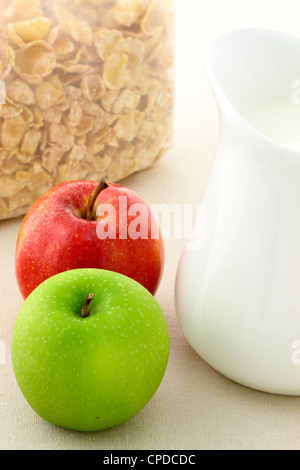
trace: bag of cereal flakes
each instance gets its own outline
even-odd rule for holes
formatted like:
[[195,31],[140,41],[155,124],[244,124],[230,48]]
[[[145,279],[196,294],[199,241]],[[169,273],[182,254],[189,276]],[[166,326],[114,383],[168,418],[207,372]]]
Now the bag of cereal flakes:
[[172,136],[174,95],[173,70],[173,0],[0,0],[0,220],[25,214],[36,199],[52,186],[64,181],[82,179],[117,181],[134,172],[142,170],[154,164],[172,145]]

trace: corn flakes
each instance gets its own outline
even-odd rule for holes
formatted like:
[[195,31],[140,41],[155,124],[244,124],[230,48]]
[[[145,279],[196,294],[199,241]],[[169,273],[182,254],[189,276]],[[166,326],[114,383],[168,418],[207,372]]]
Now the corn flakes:
[[31,105],[35,103],[35,99],[34,92],[30,86],[25,82],[24,81],[19,79],[15,79],[8,83],[6,89],[7,96],[9,97],[16,102],[26,105]]
[[92,73],[87,75],[82,79],[81,84],[81,88],[82,92],[87,99],[92,102],[95,102],[99,100],[104,95],[105,91],[105,86],[103,80],[99,74],[92,74]]
[[35,153],[41,138],[41,131],[37,129],[33,129],[28,131],[27,131],[23,138],[21,146],[21,151],[30,155],[32,155]]
[[25,43],[31,42],[37,40],[44,39],[47,35],[50,29],[52,23],[50,19],[45,17],[39,17],[24,21],[20,21],[12,24],[12,23],[8,24],[8,32],[10,33],[10,37],[15,40],[17,44],[22,46],[24,42]]
[[38,41],[33,43],[22,49],[17,49],[15,55],[15,63],[14,70],[23,80],[30,84],[35,85],[41,83],[43,78],[51,74],[56,66],[56,58],[54,52],[46,42],[42,41]]
[[109,58],[111,54],[115,53],[116,54],[122,54],[127,52],[129,48],[122,34],[119,30],[113,29],[100,29],[95,34],[95,47],[100,59],[104,62]]
[[44,81],[37,85],[35,95],[36,102],[38,106],[41,110],[45,110],[54,106],[64,101],[65,99],[64,94],[62,90],[55,87],[48,81]]
[[0,0],[0,79],[5,85],[5,99],[0,106],[0,219],[23,215],[35,200],[53,185],[72,179],[107,179],[115,181],[152,165],[168,150],[172,142],[174,92],[173,75],[173,0]]
[[149,1],[141,0],[118,0],[115,9],[114,13],[114,17],[118,23],[128,27],[132,26],[132,24],[136,22],[145,9]]
[[126,54],[113,53],[109,56],[107,60],[104,64],[103,71],[103,79],[106,86],[110,89],[119,89],[123,87],[125,81],[127,64],[128,58]]
[[26,130],[26,125],[21,115],[14,117],[10,118],[3,121],[1,131],[1,147],[4,149],[10,149],[17,148],[21,142],[24,134]]

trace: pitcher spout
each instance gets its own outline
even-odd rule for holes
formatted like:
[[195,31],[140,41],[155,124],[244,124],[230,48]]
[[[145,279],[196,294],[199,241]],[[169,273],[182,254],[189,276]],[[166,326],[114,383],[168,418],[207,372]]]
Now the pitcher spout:
[[237,128],[238,132],[248,132],[253,134],[252,138],[260,139],[259,145],[274,145],[274,152],[284,152],[288,149],[300,154],[300,57],[300,39],[283,32],[265,28],[249,27],[228,31],[211,40],[206,46],[204,54],[204,61],[207,74],[219,108],[220,118],[230,120],[230,127]]

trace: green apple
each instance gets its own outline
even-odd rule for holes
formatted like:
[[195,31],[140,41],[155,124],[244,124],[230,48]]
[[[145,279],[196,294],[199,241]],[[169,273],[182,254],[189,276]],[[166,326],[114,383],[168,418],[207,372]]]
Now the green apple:
[[62,272],[44,281],[27,297],[16,319],[12,337],[12,363],[16,379],[21,391],[29,404],[37,414],[49,422],[65,428],[82,431],[97,431],[118,425],[130,419],[144,407],[156,392],[164,376],[169,356],[169,335],[166,320],[158,303],[152,294],[138,282],[122,274],[100,269],[87,268]]

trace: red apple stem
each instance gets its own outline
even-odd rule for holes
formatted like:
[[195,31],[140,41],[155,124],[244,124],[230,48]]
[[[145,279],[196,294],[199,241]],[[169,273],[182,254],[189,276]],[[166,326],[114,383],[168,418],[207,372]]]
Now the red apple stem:
[[88,204],[87,210],[87,214],[86,216],[87,220],[93,220],[94,216],[94,208],[95,202],[100,193],[105,189],[109,187],[109,186],[104,179],[102,179],[94,191],[89,199]]
[[86,317],[90,316],[90,312],[89,308],[90,304],[92,301],[94,297],[94,294],[89,294],[82,308],[80,315],[82,318],[86,318]]

